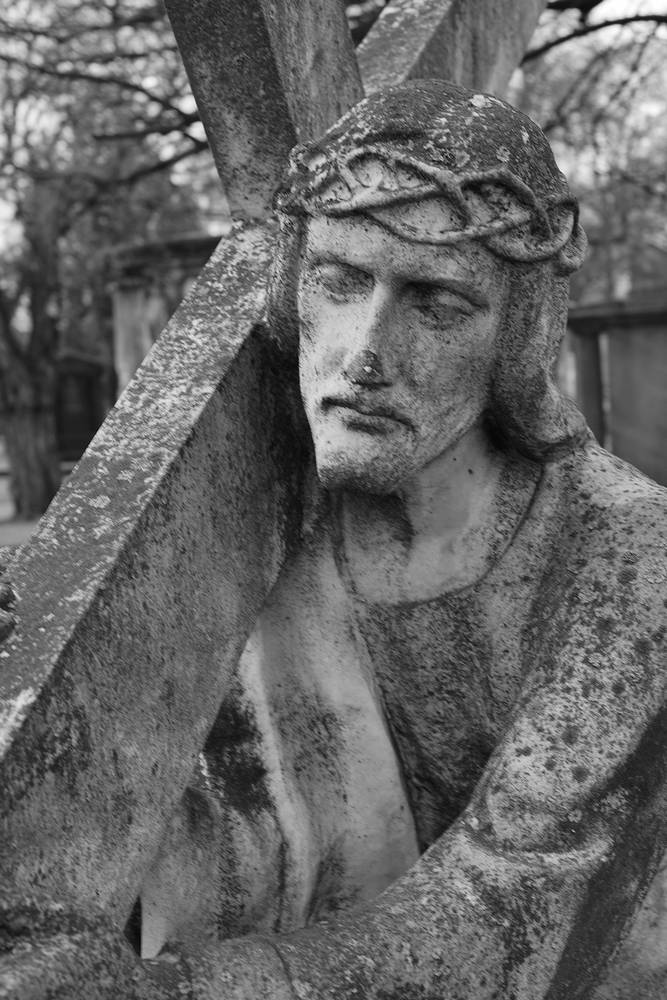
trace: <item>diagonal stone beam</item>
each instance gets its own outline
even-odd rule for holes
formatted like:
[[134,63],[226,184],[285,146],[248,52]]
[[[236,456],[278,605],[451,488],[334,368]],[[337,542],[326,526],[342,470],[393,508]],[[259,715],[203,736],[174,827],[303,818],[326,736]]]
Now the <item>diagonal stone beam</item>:
[[520,62],[540,16],[546,5],[546,0],[419,0],[390,0],[358,50],[358,60],[365,91],[371,93],[391,84],[412,78],[445,78],[465,86],[503,96],[512,73]]
[[228,676],[281,565],[289,541],[298,530],[301,458],[285,407],[285,389],[258,332],[250,333],[262,315],[264,277],[270,262],[274,234],[266,227],[238,230],[220,246],[191,293],[132,382],[10,572],[20,597],[18,630],[0,649],[0,883],[29,894],[36,888],[82,912],[97,906],[123,922],[218,709]]
[[274,55],[298,142],[321,134],[364,95],[358,66],[342,0],[291,0],[278,3],[274,0],[261,0]]
[[[19,629],[0,652],[0,880],[28,894],[36,888],[82,912],[99,907],[124,921],[214,717],[231,670],[299,527],[303,458],[286,407],[290,389],[257,329],[275,238],[269,225],[237,229],[218,250],[41,523],[37,534],[9,570],[21,597]],[[232,206],[246,215],[264,217],[292,142],[324,128],[361,95],[361,88],[342,6],[326,0],[169,0],[168,6]]]
[[[269,227],[238,229],[220,248],[44,519],[36,536],[11,569],[21,597],[19,630],[0,652],[0,880],[28,893],[36,887],[84,912],[99,907],[123,921],[217,709],[230,670],[298,530],[303,460],[283,404],[286,388],[256,327],[262,313],[262,292],[273,252]],[[263,218],[292,141],[320,131],[362,93],[340,7],[335,0],[169,0],[168,7],[231,204],[238,213]],[[470,3],[416,1],[389,9],[362,52],[362,68],[371,88],[421,73],[446,74],[488,89],[509,74],[501,52],[518,51],[539,2]],[[489,42],[480,36],[492,7],[508,14],[501,35]],[[451,29],[463,47],[458,57],[446,33]],[[459,36],[455,12],[472,33]],[[489,57],[488,73],[480,70],[484,51]]]
[[342,2],[331,0],[166,0],[166,5],[223,184],[233,213],[252,218],[264,218],[270,211],[272,197],[293,144],[321,132],[362,96],[360,79]]
[[[20,627],[0,652],[0,882],[27,894],[36,888],[82,912],[99,907],[124,921],[221,701],[227,679],[299,527],[303,460],[285,403],[297,379],[274,367],[270,350],[257,331],[275,238],[269,225],[236,229],[218,250],[41,523],[37,534],[9,569],[20,596]],[[169,0],[169,8],[233,206],[249,215],[264,216],[294,138],[322,129],[361,94],[343,9],[327,0]]]

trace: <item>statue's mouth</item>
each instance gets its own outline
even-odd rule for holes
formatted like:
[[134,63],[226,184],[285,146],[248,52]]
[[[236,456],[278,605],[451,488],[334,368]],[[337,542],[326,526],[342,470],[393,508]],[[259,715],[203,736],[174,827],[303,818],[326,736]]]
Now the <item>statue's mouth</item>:
[[370,429],[370,425],[374,420],[378,425],[378,429],[382,429],[382,425],[388,422],[398,423],[408,426],[412,426],[410,421],[394,408],[381,403],[371,402],[358,396],[337,395],[324,397],[321,404],[321,409],[325,413],[334,408],[338,408],[343,412],[347,411],[346,422],[355,424],[355,417],[362,418],[360,422],[361,426]]

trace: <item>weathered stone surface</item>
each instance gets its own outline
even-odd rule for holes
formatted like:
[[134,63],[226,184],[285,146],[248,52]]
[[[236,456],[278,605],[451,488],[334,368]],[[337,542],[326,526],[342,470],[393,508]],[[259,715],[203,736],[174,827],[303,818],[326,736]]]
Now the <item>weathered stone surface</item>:
[[[591,996],[641,902],[667,844],[667,733],[664,702],[667,578],[667,493],[593,444],[579,415],[558,392],[550,375],[566,322],[567,274],[581,262],[585,243],[573,200],[536,126],[495,99],[428,80],[368,99],[319,141],[297,151],[277,205],[295,224],[284,226],[280,255],[299,264],[299,280],[274,289],[273,305],[286,352],[299,342],[301,388],[320,478],[328,493],[303,545],[284,570],[250,637],[219,719],[243,718],[243,736],[220,725],[204,749],[197,815],[190,811],[192,845],[205,827],[213,842],[220,893],[217,928],[230,936],[255,931],[269,937],[283,964],[267,958],[267,940],[210,941],[192,960],[200,999],[253,997],[259,967],[266,992],[291,990],[301,1000],[420,998],[551,1000]],[[267,859],[281,875],[268,910],[254,907]],[[238,878],[248,828],[254,833],[253,879]],[[252,780],[253,800],[231,795],[243,775]]]
[[9,571],[21,601],[19,627],[0,653],[0,783],[2,787],[0,857],[1,878],[27,892],[36,887],[85,913],[88,906],[101,907],[121,921],[127,917],[143,873],[160,840],[164,824],[183,789],[225,689],[227,677],[282,562],[292,526],[299,519],[298,450],[287,419],[280,375],[272,370],[260,336],[248,334],[263,312],[262,280],[271,257],[272,235],[267,229],[239,229],[223,244],[41,523],[37,534]]
[[472,88],[502,96],[513,72],[523,56],[540,14],[546,6],[546,0],[503,0],[491,3],[476,3],[469,0],[390,0],[359,49],[358,60],[365,91],[369,94],[406,79],[437,78],[450,80]]
[[[64,556],[54,542],[57,509],[16,575],[25,621],[48,631],[16,641],[24,659],[7,671],[7,772],[19,819],[8,816],[4,870],[25,892],[35,883],[91,915],[79,941],[72,923],[23,962],[14,944],[9,961],[40,990],[35,968],[57,965],[45,987],[72,998],[114,988],[95,941],[107,948],[126,997],[151,993],[93,915],[98,901],[122,920],[140,881],[160,915],[169,850],[175,845],[197,872],[187,885],[209,893],[203,911],[195,894],[181,910],[198,1000],[416,998],[574,998],[589,995],[659,861],[665,842],[664,614],[665,493],[594,447],[549,378],[567,303],[566,272],[579,264],[583,243],[572,201],[531,125],[480,94],[439,95],[459,107],[453,117],[428,103],[438,87],[416,88],[383,135],[372,130],[388,109],[368,104],[327,140],[299,153],[283,202],[285,228],[279,258],[315,273],[280,286],[272,312],[287,360],[297,347],[297,294],[301,316],[303,389],[322,478],[333,495],[316,510],[305,539],[272,588],[299,513],[296,434],[280,435],[280,403],[264,378],[271,360],[257,335],[245,340],[260,307],[254,291],[271,253],[264,233],[226,254],[227,310],[212,287],[208,308],[189,316],[194,329],[220,321],[224,339],[184,337],[195,377],[177,381],[170,415],[158,371],[179,369],[179,339],[168,337],[126,398],[141,398],[129,435],[102,433],[61,511]],[[469,366],[474,393],[460,427],[436,406],[444,359]],[[193,780],[161,845],[160,828],[219,708]],[[47,552],[62,565],[62,590],[36,591]],[[271,910],[252,909],[268,866]],[[86,530],[100,537],[96,556],[80,553]],[[121,480],[118,507],[106,502],[113,478]],[[219,943],[215,934],[249,933],[250,937]],[[97,512],[94,522],[78,516],[83,505]],[[401,476],[390,482],[386,452]],[[239,857],[252,872],[239,879]],[[209,930],[193,929],[204,912]]]
[[[0,642],[11,634],[15,626],[16,622],[13,612],[15,605],[16,597],[13,588],[7,583],[0,582]],[[11,556],[11,549],[0,547],[0,580],[2,579],[7,561]]]
[[363,96],[359,71],[345,14],[343,3],[321,0],[261,0],[273,51],[297,140],[303,142],[318,136]]
[[88,1000],[92,995],[97,1000],[172,1000],[188,997],[187,991],[179,992],[179,984],[184,982],[177,962],[156,962],[149,977],[137,960],[126,941],[110,919],[102,914],[82,914],[36,895],[17,894],[4,885],[0,904],[0,1000]]
[[328,0],[186,0],[167,0],[166,5],[233,214],[259,219],[269,214],[273,193],[291,146],[322,132],[363,94],[342,4]]

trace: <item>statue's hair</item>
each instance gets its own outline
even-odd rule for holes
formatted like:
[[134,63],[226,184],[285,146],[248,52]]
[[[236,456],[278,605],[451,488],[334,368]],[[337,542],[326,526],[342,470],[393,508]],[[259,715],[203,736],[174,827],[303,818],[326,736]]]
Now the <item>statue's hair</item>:
[[[274,199],[280,232],[269,299],[269,319],[274,334],[285,349],[294,354],[298,343],[296,293],[301,254],[308,218],[320,216],[339,218],[362,215],[407,241],[442,246],[476,240],[509,269],[509,294],[503,325],[498,335],[488,417],[496,438],[534,460],[545,461],[576,445],[587,435],[583,417],[558,389],[552,374],[565,329],[570,273],[581,265],[587,241],[578,220],[578,207],[540,129],[530,119],[495,97],[474,93],[442,81],[417,81],[384,90],[360,102],[319,140],[293,149],[287,174]],[[422,229],[407,224],[403,213],[392,213],[391,208],[432,199],[445,199],[458,221],[457,227]]]

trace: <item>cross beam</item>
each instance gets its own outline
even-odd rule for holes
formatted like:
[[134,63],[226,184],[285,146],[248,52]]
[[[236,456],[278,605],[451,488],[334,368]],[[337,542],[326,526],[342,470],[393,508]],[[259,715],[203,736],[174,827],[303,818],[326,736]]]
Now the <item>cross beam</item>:
[[[263,307],[263,289],[273,250],[270,226],[237,227],[221,245],[41,523],[35,537],[10,569],[21,598],[19,630],[0,651],[0,878],[28,894],[34,886],[84,912],[100,905],[121,922],[127,915],[167,818],[182,792],[240,650],[298,532],[302,459],[282,403],[287,391],[257,330]],[[293,139],[318,132],[361,95],[360,82],[337,0],[168,0],[168,8],[231,205],[238,214],[262,219]],[[402,1],[390,5],[360,54],[367,89],[426,72],[495,88],[507,77],[509,62],[497,63],[495,53],[512,51],[516,58],[545,0]],[[493,40],[485,40],[491,9],[504,10],[507,20],[493,21]]]
[[271,259],[273,234],[266,226],[237,230],[218,250],[41,522],[34,538],[9,570],[20,597],[20,623],[14,636],[0,650],[0,884],[14,884],[25,893],[38,889],[82,912],[100,906],[122,922],[127,918],[145,870],[155,853],[166,822],[182,793],[225,690],[226,682],[299,526],[301,461],[285,403],[286,391],[256,330],[263,308],[262,284]]
[[401,80],[436,77],[451,80],[468,87],[503,96],[513,72],[520,62],[536,26],[539,16],[546,5],[545,0],[500,0],[476,2],[469,0],[390,0],[373,29],[360,46],[358,61],[366,94],[371,93]]
[[233,215],[262,218],[271,213],[271,199],[294,143],[319,135],[362,96],[361,83],[342,4],[328,0],[292,0],[278,3],[271,0],[188,0],[166,0],[166,5]]

